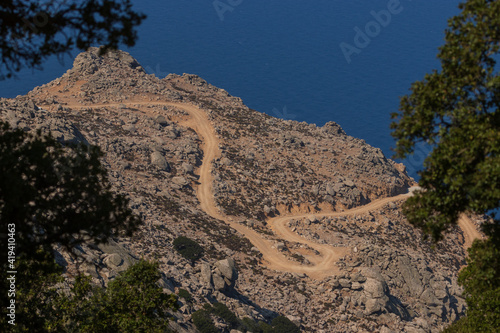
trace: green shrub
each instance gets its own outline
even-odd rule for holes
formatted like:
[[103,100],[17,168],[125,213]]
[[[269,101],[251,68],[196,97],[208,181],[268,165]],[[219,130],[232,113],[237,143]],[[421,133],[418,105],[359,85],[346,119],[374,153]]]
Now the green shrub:
[[300,329],[291,321],[287,318],[283,316],[278,316],[272,320],[271,324],[273,328],[273,333],[300,333]]
[[210,314],[207,310],[203,309],[197,311],[192,314],[192,319],[194,324],[198,330],[202,333],[217,333],[219,332],[213,323]]
[[213,308],[212,313],[217,316],[223,319],[231,328],[235,329],[241,326],[241,322],[240,321],[234,313],[230,311],[226,305],[222,303],[217,303],[212,306],[214,307]]
[[258,324],[258,330],[253,331],[253,333],[274,333],[273,328],[268,324],[262,321],[261,320]]
[[470,332],[470,331],[467,327],[467,317],[462,317],[461,319],[455,322],[451,325],[444,329],[442,333],[463,333]]
[[93,332],[97,333],[112,332],[164,332],[168,329],[169,311],[178,309],[176,295],[163,293],[162,288],[156,284],[161,275],[158,263],[141,260],[123,272],[108,284],[108,288],[104,289],[92,285],[90,276],[80,275],[76,277],[74,286],[69,295],[61,294],[51,303],[58,313],[45,323],[45,331],[52,332]]
[[248,317],[244,317],[241,322],[242,327],[243,331],[251,332],[260,333],[261,331],[257,322],[256,322],[252,319]]
[[201,258],[203,255],[204,250],[203,247],[193,240],[188,238],[189,237],[181,236],[174,240],[173,244],[175,249],[185,258],[192,261],[195,261]]
[[182,298],[188,302],[192,300],[192,297],[188,290],[183,289],[179,289],[178,295],[181,299]]
[[212,320],[211,315],[221,318],[230,329],[236,329],[243,332],[260,333],[300,333],[300,329],[292,322],[287,318],[283,316],[278,316],[272,320],[271,325],[261,321],[257,322],[250,318],[246,317],[241,320],[223,303],[216,303],[212,305],[206,303],[201,310],[196,311],[192,316],[193,322],[198,330],[202,333],[207,333],[218,332]]

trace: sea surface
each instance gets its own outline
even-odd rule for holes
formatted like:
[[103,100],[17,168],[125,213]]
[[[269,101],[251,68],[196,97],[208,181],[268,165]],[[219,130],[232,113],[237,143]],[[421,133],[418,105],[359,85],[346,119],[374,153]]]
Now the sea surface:
[[[192,73],[242,99],[249,107],[277,117],[312,123],[322,126],[325,122],[334,121],[340,124],[348,134],[366,140],[369,144],[381,148],[389,158],[395,143],[390,134],[390,114],[398,110],[400,96],[408,94],[411,83],[422,78],[433,69],[439,69],[439,63],[436,57],[439,46],[443,44],[447,20],[458,13],[458,0],[314,0],[182,0],[170,1],[134,0],[136,10],[146,13],[148,18],[139,29],[139,40],[133,48],[127,49],[143,66],[148,72],[163,77],[170,73]],[[61,62],[54,57],[45,63],[43,71],[26,70],[19,73],[18,78],[0,82],[0,97],[13,97],[58,77],[71,67],[73,57],[79,52],[75,51]],[[403,161],[414,178],[429,150],[419,147],[415,156]]]

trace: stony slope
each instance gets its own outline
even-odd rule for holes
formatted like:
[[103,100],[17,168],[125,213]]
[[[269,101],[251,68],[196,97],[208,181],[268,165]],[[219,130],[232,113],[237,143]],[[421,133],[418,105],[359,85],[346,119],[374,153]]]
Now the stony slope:
[[[381,151],[345,134],[339,125],[332,122],[322,127],[277,119],[247,108],[241,100],[193,75],[170,75],[163,79],[145,73],[137,61],[122,51],[100,58],[94,48],[76,58],[72,69],[60,78],[13,100],[0,99],[0,117],[25,130],[39,129],[51,133],[63,142],[86,142],[100,146],[106,154],[103,161],[110,171],[110,177],[115,189],[130,196],[133,210],[145,220],[141,232],[132,239],[121,239],[100,248],[90,245],[80,248],[87,272],[103,284],[141,256],[159,260],[164,273],[163,286],[172,293],[182,287],[192,293],[194,301],[185,303],[176,317],[175,330],[192,330],[190,314],[205,302],[218,300],[225,303],[241,317],[267,320],[280,313],[292,319],[305,331],[344,332],[383,331],[434,332],[464,313],[464,303],[456,282],[457,270],[464,264],[463,233],[458,229],[434,249],[421,240],[420,233],[407,224],[399,209],[404,197],[388,198],[404,193],[414,184],[401,166],[384,157]],[[195,239],[207,249],[204,259],[193,265],[173,251],[172,240],[181,235]],[[69,257],[61,253],[60,260],[70,273],[74,266]],[[324,274],[314,274],[321,263],[328,266]],[[232,261],[225,258],[235,259],[238,275],[233,274]],[[352,210],[372,202],[374,208]],[[329,252],[342,255],[329,258]]]

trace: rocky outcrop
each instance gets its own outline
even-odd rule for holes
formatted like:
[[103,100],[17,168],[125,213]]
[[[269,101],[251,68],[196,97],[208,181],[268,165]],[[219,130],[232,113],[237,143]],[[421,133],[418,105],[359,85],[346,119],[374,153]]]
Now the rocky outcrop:
[[126,270],[132,265],[138,261],[138,259],[132,255],[130,251],[125,249],[124,247],[113,240],[111,240],[107,243],[98,245],[97,248],[102,251],[103,255],[103,259],[102,261],[108,269],[108,278],[113,277],[118,273]]
[[201,270],[200,275],[206,287],[216,291],[225,292],[229,292],[234,288],[238,275],[235,264],[235,262],[232,258],[228,258],[223,260],[217,261],[212,267],[207,263],[205,262],[201,264]]
[[325,124],[322,128],[323,131],[329,134],[334,135],[346,135],[345,131],[342,129],[340,125],[332,121],[326,123]]

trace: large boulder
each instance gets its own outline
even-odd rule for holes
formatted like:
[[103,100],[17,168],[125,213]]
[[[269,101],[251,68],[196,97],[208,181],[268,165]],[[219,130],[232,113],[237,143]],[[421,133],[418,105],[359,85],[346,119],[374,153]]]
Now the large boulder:
[[212,275],[214,289],[222,292],[227,290],[228,288],[228,286],[225,280],[221,275],[216,272],[214,272],[213,277]]
[[181,176],[177,176],[172,178],[172,183],[178,186],[179,187],[183,187],[189,184],[189,181],[185,178]]
[[365,306],[365,315],[368,315],[385,311],[387,304],[388,306],[389,299],[388,294],[389,294],[387,285],[384,278],[378,271],[370,269],[364,270],[362,275],[367,278],[363,285],[363,289],[364,295],[366,299]]
[[234,260],[231,258],[226,258],[228,259],[221,260],[215,263],[215,267],[221,272],[224,277],[231,281],[236,278],[236,274],[237,274]]
[[425,287],[420,278],[421,275],[415,266],[410,260],[407,256],[399,256],[398,259],[397,267],[404,280],[407,290],[408,294],[414,297],[419,298],[424,290]]
[[166,118],[162,115],[158,115],[160,116],[156,117],[155,122],[160,125],[163,126],[168,126],[168,122]]
[[363,285],[365,293],[366,294],[368,298],[380,298],[384,296],[386,294],[387,288],[385,281],[382,281],[371,278],[368,278]]
[[203,262],[201,266],[201,279],[205,286],[209,288],[210,288],[213,282],[212,281],[212,275],[211,271],[210,264]]
[[226,258],[228,259],[221,260],[215,263],[211,269],[210,265],[207,263],[202,263],[200,275],[203,282],[208,288],[222,292],[227,292],[231,290],[234,286],[238,276],[234,260],[231,258]]
[[97,247],[103,252],[103,263],[111,270],[115,272],[120,272],[124,271],[134,264],[139,261],[134,256],[121,245],[116,242],[112,240],[109,240],[108,243],[98,245]]
[[170,172],[171,169],[169,164],[166,159],[161,152],[157,151],[151,153],[150,160],[151,158],[151,163],[163,171]]

